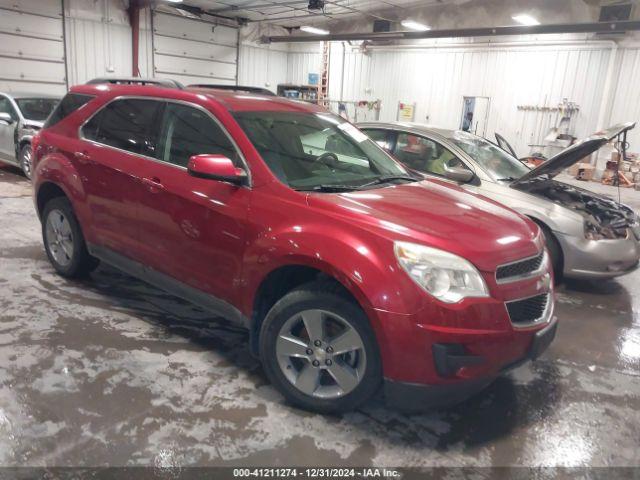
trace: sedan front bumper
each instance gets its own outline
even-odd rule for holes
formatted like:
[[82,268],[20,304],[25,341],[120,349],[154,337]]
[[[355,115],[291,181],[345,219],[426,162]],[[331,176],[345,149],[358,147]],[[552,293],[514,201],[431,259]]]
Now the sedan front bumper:
[[564,266],[563,273],[565,277],[589,279],[600,278],[611,278],[626,274],[636,269],[640,260],[640,244],[630,230],[628,237],[624,239],[602,240],[590,240],[554,232],[562,248],[564,259]]

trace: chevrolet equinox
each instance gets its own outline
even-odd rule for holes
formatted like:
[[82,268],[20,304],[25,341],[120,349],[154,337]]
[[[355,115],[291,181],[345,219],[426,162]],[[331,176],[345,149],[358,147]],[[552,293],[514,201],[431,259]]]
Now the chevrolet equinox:
[[541,232],[535,223],[492,201],[437,179],[421,179],[396,161],[354,126],[317,105],[247,92],[190,87],[161,81],[104,81],[74,87],[62,100],[34,141],[34,196],[48,258],[60,276],[75,277],[88,274],[102,261],[249,328],[251,351],[260,358],[268,378],[291,404],[322,412],[351,410],[364,402],[382,387],[387,403],[407,410],[455,404],[484,388],[503,371],[540,355],[556,335],[552,275]]

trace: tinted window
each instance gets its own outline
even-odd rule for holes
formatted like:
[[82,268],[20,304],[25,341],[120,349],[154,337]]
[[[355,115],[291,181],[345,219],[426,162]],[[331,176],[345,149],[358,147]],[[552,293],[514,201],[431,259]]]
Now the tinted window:
[[186,167],[191,156],[201,154],[218,154],[223,155],[233,160],[236,165],[240,166],[235,149],[223,131],[213,119],[203,111],[187,106],[168,103],[166,107],[161,136],[162,140],[158,154],[158,159],[177,165]]
[[135,99],[128,99],[124,100],[117,100],[110,103],[97,114],[84,126],[82,131],[84,138],[134,153],[154,157],[156,152],[157,129],[153,126],[158,124],[163,103],[158,101]]
[[0,113],[8,113],[14,121],[19,119],[18,118],[17,114],[10,101],[5,97],[0,97]]
[[45,123],[44,128],[53,126],[91,100],[94,96],[72,93],[68,93],[57,105]]
[[23,98],[15,100],[25,119],[36,121],[45,121],[49,115],[59,102],[59,99],[51,98]]
[[445,166],[465,168],[467,167],[450,151],[439,144],[427,138],[407,133],[399,133],[393,153],[396,158],[410,168],[423,172],[438,175],[445,175]]
[[294,189],[309,190],[333,186],[358,188],[387,176],[407,175],[407,171],[387,155],[371,140],[357,128],[337,116],[327,113],[267,112],[237,112],[235,117],[274,175]]
[[373,129],[362,129],[366,134],[382,148],[389,152],[391,151],[391,145],[389,132],[385,130]]

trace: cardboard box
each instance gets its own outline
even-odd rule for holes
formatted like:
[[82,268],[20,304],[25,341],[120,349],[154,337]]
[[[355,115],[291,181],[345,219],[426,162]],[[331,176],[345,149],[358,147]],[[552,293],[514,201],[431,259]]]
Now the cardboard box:
[[575,178],[579,180],[587,181],[591,181],[593,179],[595,171],[595,166],[590,164],[580,163],[578,165],[578,170]]

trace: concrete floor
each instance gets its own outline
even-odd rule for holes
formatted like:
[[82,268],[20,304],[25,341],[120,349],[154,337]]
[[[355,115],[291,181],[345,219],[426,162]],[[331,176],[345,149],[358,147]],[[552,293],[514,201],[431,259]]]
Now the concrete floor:
[[[561,322],[556,341],[537,363],[522,367],[495,382],[488,390],[456,408],[408,417],[384,408],[377,399],[359,411],[342,416],[320,416],[289,407],[267,382],[259,364],[248,354],[246,334],[194,307],[112,269],[101,267],[88,282],[67,281],[55,275],[45,256],[27,182],[13,168],[0,168],[0,378],[0,466],[90,466],[149,465],[159,467],[195,465],[254,465],[505,466],[640,466],[640,271],[611,282],[572,283],[559,289],[557,312]],[[640,192],[627,191],[631,199],[640,210]]]

